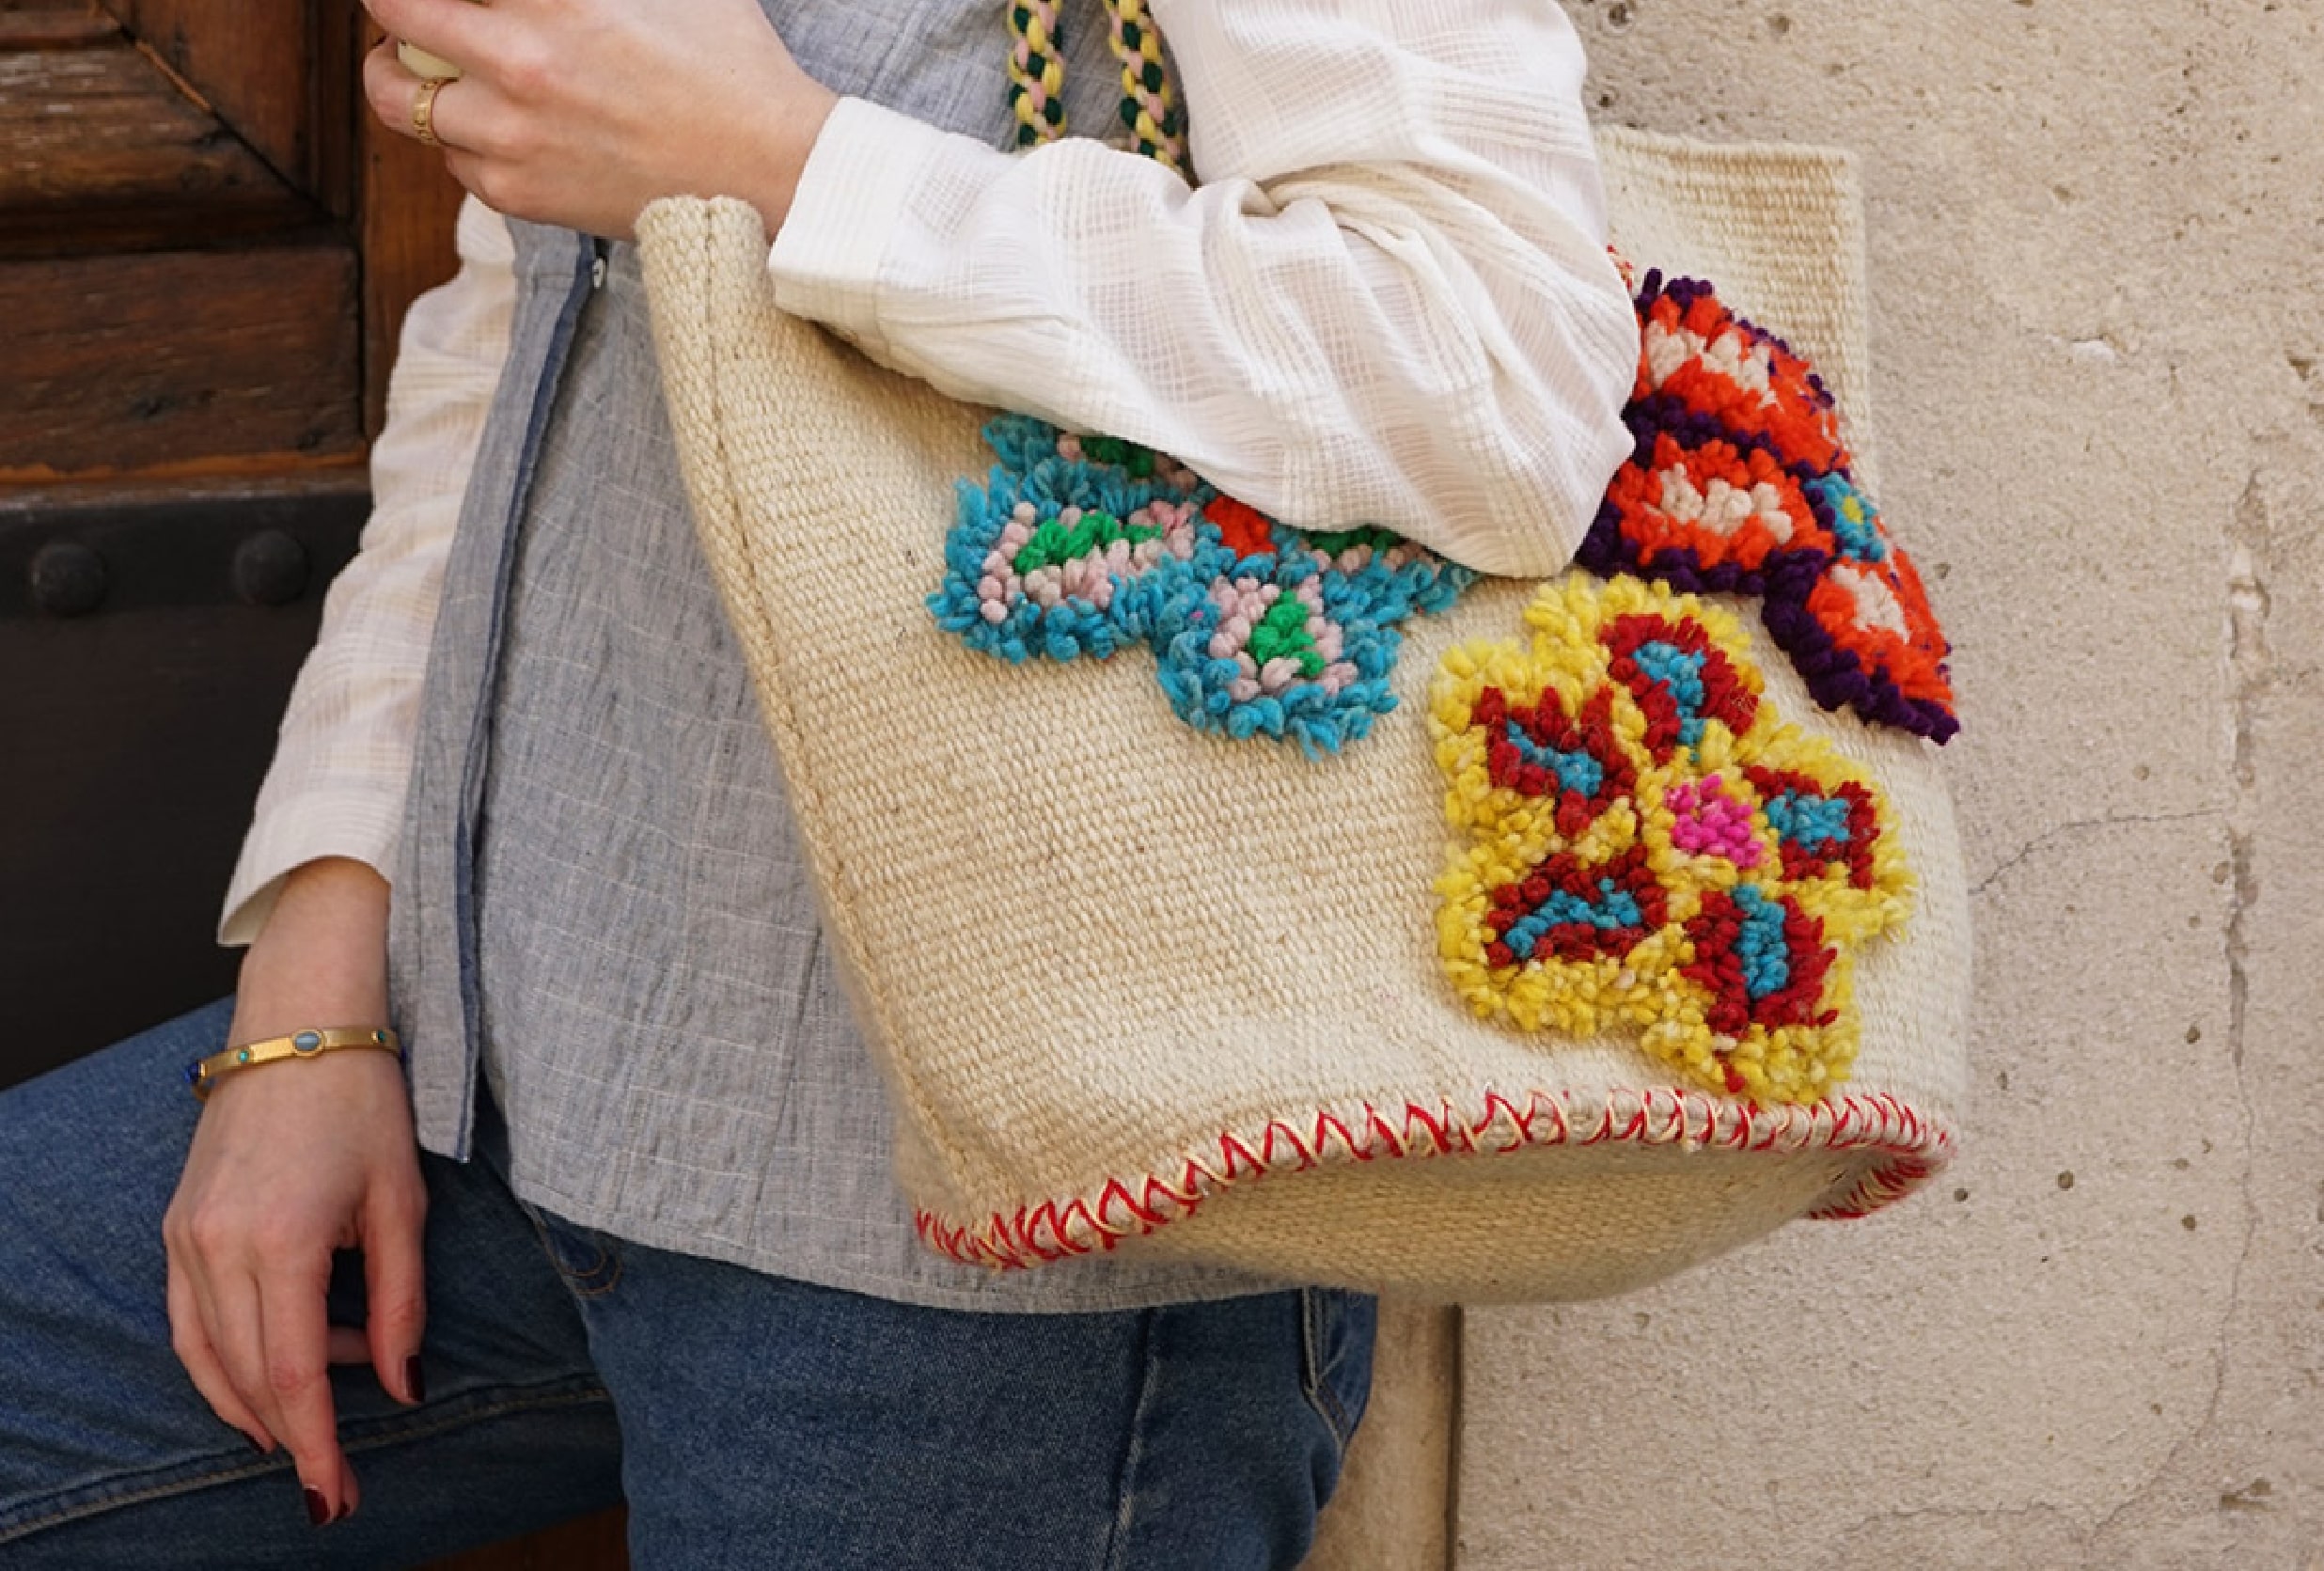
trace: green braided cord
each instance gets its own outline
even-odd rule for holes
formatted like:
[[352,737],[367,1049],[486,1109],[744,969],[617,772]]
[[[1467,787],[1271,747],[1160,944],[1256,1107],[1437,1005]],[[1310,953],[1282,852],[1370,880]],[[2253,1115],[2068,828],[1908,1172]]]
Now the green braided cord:
[[1065,107],[1062,94],[1063,66],[1057,0],[1011,0],[1009,17],[1012,44],[1008,73],[1010,105],[1016,123],[1016,142],[1020,147],[1036,145],[1061,135],[1065,129]]
[[1186,170],[1184,128],[1160,37],[1142,0],[1106,0],[1111,24],[1107,42],[1122,68],[1123,94],[1119,114],[1135,137],[1137,150],[1182,175]]

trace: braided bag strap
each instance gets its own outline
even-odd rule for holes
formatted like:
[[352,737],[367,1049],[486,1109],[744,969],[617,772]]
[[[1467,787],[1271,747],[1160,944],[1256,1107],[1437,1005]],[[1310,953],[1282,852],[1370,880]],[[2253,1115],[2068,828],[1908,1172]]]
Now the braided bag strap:
[[[1105,0],[1108,22],[1107,44],[1121,69],[1122,93],[1118,117],[1131,134],[1134,150],[1184,176],[1187,173],[1184,116],[1159,33],[1144,0]],[[1010,10],[1009,99],[1018,146],[1035,146],[1061,137],[1068,131],[1062,93],[1064,68],[1059,0],[1012,0]]]

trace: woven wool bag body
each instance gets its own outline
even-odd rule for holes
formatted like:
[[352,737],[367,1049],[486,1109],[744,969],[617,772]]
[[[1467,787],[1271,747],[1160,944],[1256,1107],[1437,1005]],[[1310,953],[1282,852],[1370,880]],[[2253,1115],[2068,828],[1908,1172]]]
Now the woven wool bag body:
[[[1481,579],[1449,607],[1407,621],[1388,681],[1397,700],[1360,739],[1320,758],[1280,741],[1205,734],[1159,699],[1145,652],[1011,665],[969,647],[931,612],[960,480],[990,464],[980,411],[889,372],[772,302],[761,221],[745,204],[674,198],[651,207],[638,226],[668,406],[701,541],[756,683],[850,998],[892,1094],[898,1173],[929,1244],[966,1261],[1013,1268],[1114,1248],[1429,1298],[1479,1301],[1587,1297],[1638,1287],[1807,1216],[1859,1216],[1919,1186],[1949,1159],[1965,1087],[1969,917],[1952,809],[1929,741],[1821,704],[1751,599],[1575,573],[1548,585]],[[1465,995],[1451,956],[1485,943],[1486,898],[1447,893],[1448,870],[1548,829],[1509,791],[1459,815],[1463,725],[1481,719],[1480,683],[1579,661],[1629,613],[1693,649],[1691,672],[1743,671],[1757,699],[1693,736],[1727,772],[1661,777],[1607,817],[1672,859],[1672,809],[1761,873],[1802,845],[1836,856],[1840,827],[1797,828],[1843,794],[1782,781],[1851,779],[1861,845],[1877,795],[1878,861],[1860,857],[1856,904],[1819,905],[1842,956],[1828,1008],[1802,1030],[1838,1030],[1851,1047],[1808,1092],[1767,1093],[1758,1060],[1690,1015],[1648,1052],[1654,1010],[1697,995],[1672,981],[1652,1005],[1484,1009],[1477,998],[1517,973],[1471,955]],[[1610,130],[1599,141],[1619,246],[1642,264],[1715,281],[1720,297],[1810,357],[1845,409],[1861,479],[1866,344],[1861,212],[1845,156],[1814,149],[1706,145]],[[1776,911],[1775,959],[1739,940],[1754,999],[1814,960]],[[1776,907],[1738,888],[1685,897],[1748,928]],[[1640,986],[1636,968],[1583,955],[1582,991]],[[1595,908],[1647,921],[1624,888],[1566,879]],[[1634,736],[1652,694],[1615,699]],[[1758,816],[1708,813],[1723,790]]]

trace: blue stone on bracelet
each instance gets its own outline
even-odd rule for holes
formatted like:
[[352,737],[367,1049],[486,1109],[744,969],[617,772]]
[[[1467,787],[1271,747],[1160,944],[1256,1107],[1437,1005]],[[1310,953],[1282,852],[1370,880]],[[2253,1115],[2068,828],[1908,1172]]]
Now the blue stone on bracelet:
[[181,1074],[184,1083],[190,1088],[198,1086],[204,1078],[205,1073],[201,1060],[189,1061],[183,1068]]
[[322,1036],[318,1031],[304,1031],[293,1037],[291,1045],[295,1052],[309,1053],[319,1050],[322,1045]]

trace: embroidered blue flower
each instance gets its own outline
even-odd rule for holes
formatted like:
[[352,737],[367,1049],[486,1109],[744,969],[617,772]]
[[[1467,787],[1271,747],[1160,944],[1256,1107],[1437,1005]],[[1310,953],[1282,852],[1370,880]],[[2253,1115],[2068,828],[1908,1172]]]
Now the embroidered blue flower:
[[1043,422],[1013,414],[994,419],[983,433],[998,460],[982,484],[961,482],[958,516],[946,542],[944,581],[928,604],[940,623],[973,648],[1007,660],[1105,658],[1135,643],[1155,652],[1158,679],[1175,713],[1195,728],[1237,739],[1261,735],[1297,742],[1311,757],[1335,752],[1396,703],[1388,683],[1401,642],[1397,622],[1448,606],[1475,575],[1381,529],[1302,534],[1223,495],[1168,457],[1126,442],[1062,433]]

